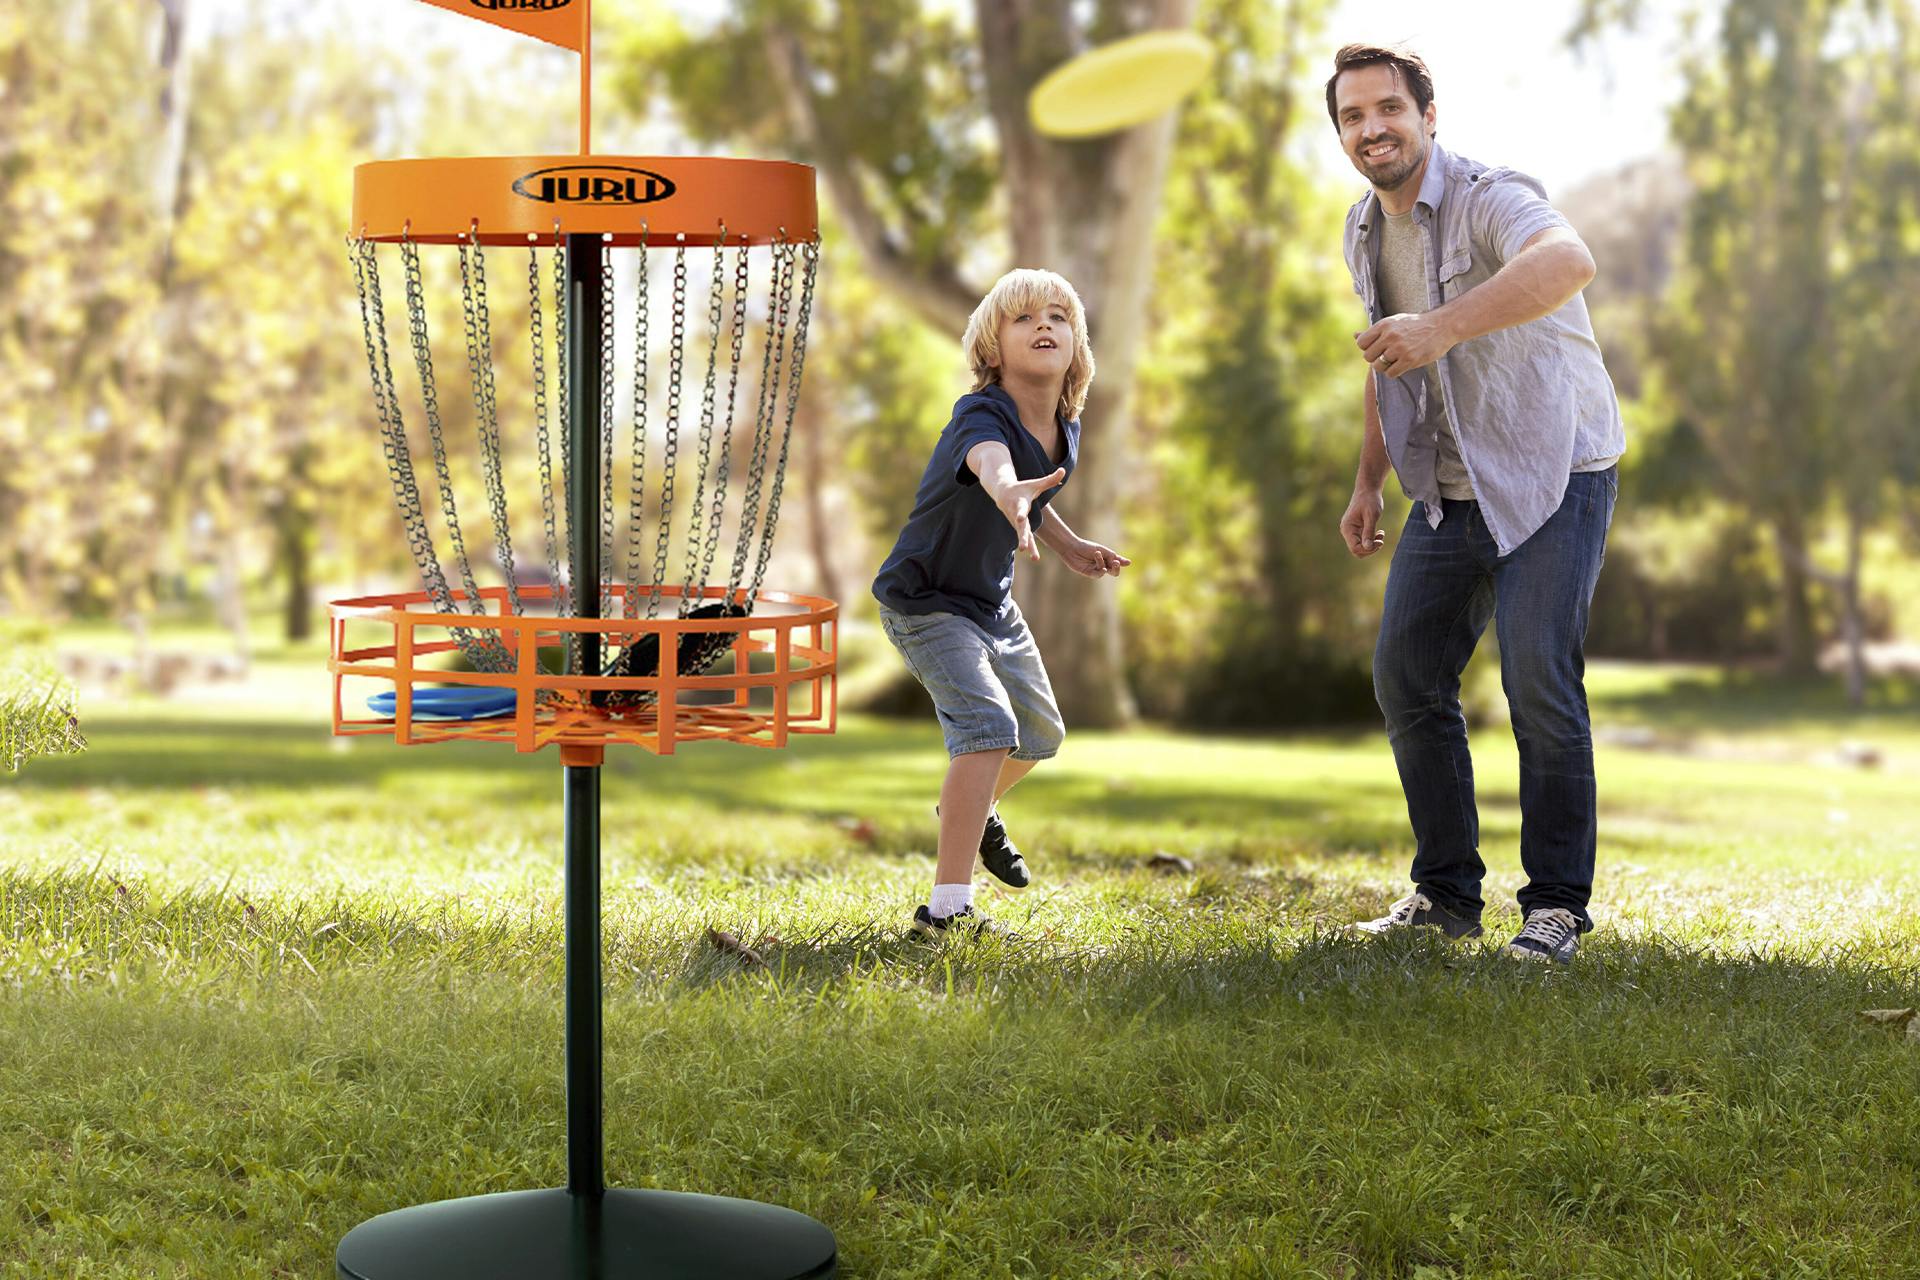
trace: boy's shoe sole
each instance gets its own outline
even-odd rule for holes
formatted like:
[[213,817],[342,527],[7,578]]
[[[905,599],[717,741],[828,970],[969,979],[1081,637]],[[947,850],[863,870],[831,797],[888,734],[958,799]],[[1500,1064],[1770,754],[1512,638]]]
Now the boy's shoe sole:
[[983,831],[979,852],[982,863],[990,873],[1010,887],[1025,888],[1030,884],[1030,873],[1019,850],[1012,844],[1003,822],[996,812],[990,812]]
[[[1012,843],[996,810],[990,810],[977,852],[982,864],[995,877],[1012,888],[1026,888],[1030,883],[1031,877],[1022,855]],[[940,811],[936,804],[934,811],[937,819]]]
[[942,939],[954,935],[973,937],[991,934],[1004,935],[1007,931],[989,918],[975,912],[969,906],[947,917],[933,917],[927,905],[923,904],[917,908],[910,926],[910,933],[916,937],[932,940]]

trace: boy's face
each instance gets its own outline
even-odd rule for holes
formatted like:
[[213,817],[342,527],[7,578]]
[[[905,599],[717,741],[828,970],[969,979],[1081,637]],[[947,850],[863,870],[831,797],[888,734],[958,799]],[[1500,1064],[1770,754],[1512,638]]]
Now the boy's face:
[[1002,380],[1017,379],[1022,381],[1061,380],[1065,377],[1076,347],[1076,337],[1072,330],[1070,313],[1064,304],[1051,300],[1035,310],[1015,310],[1001,320],[998,332],[999,355],[990,364],[1001,371]]

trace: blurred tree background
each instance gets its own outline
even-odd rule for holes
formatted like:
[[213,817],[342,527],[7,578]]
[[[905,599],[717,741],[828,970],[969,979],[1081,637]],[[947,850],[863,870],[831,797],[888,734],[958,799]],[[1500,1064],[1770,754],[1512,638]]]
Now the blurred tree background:
[[[957,335],[984,286],[1012,264],[1060,268],[1087,296],[1100,374],[1087,414],[1087,465],[1061,503],[1073,525],[1135,557],[1118,586],[1022,567],[1021,592],[1075,723],[1116,724],[1137,714],[1202,727],[1371,719],[1369,660],[1385,565],[1350,560],[1335,531],[1358,453],[1357,309],[1338,253],[1340,218],[1360,187],[1303,165],[1301,144],[1329,146],[1319,86],[1329,0],[1037,0],[930,5],[911,0],[736,0],[699,11],[600,0],[600,141],[669,134],[689,149],[789,157],[819,165],[828,250],[798,431],[793,517],[772,580],[835,594],[856,618],[949,406],[968,387]],[[306,639],[328,594],[412,582],[373,418],[344,236],[352,165],[376,157],[489,152],[497,112],[551,119],[551,149],[570,149],[571,101],[536,52],[474,84],[445,49],[393,58],[276,4],[194,42],[195,0],[75,0],[0,13],[0,607],[17,620],[109,619],[141,635],[159,618],[221,620],[244,662],[249,618]],[[1912,555],[1920,540],[1920,363],[1905,349],[1920,317],[1920,63],[1915,0],[1756,0],[1698,6],[1668,151],[1559,198],[1601,263],[1589,300],[1629,418],[1630,452],[1590,652],[1830,669],[1863,698],[1869,660],[1920,629]],[[1073,144],[1040,139],[1024,122],[1026,89],[1072,53],[1137,30],[1190,24],[1217,42],[1216,73],[1175,117],[1119,136]],[[441,396],[477,562],[487,549],[473,421],[456,384]],[[498,305],[493,330],[503,407],[530,404],[524,308]],[[460,370],[457,278],[429,262],[442,356]],[[1570,39],[1576,46],[1642,17],[1634,0],[1591,0]],[[493,252],[494,290],[509,298],[525,256]]]

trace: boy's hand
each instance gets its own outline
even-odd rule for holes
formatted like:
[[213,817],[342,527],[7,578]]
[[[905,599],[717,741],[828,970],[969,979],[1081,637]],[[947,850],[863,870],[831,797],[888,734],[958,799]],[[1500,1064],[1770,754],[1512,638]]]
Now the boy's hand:
[[1103,545],[1084,540],[1063,548],[1056,545],[1056,551],[1065,565],[1074,572],[1089,577],[1118,576],[1121,570],[1132,563],[1129,559]]
[[1064,482],[1067,473],[1063,467],[1047,476],[1030,481],[1016,481],[1002,485],[986,484],[990,495],[1016,533],[1019,550],[1035,562],[1040,559],[1029,521],[1033,499]]

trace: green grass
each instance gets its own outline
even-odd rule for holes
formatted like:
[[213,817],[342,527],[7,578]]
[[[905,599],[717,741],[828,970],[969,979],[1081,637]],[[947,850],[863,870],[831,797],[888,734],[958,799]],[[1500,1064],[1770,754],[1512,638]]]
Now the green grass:
[[[1570,973],[1517,966],[1488,946],[1360,945],[1339,928],[1401,893],[1409,840],[1385,740],[1373,731],[1284,739],[1079,734],[1005,806],[1037,872],[1024,894],[983,893],[1020,938],[923,947],[901,937],[930,876],[931,804],[944,764],[935,727],[859,720],[781,753],[705,745],[671,760],[611,755],[605,783],[607,1169],[610,1182],[772,1198],[834,1227],[847,1276],[1270,1277],[1887,1276],[1920,1255],[1920,1048],[1856,1016],[1920,996],[1920,724],[1910,690],[1883,685],[1866,715],[1847,715],[1830,689],[1782,688],[1677,669],[1597,669],[1593,678],[1603,809],[1597,932]],[[88,755],[33,762],[0,791],[0,1276],[327,1276],[338,1237],[367,1216],[426,1199],[562,1183],[558,761],[475,746],[423,749],[326,737],[312,663],[273,659],[243,700],[85,705]],[[1512,927],[1519,824],[1512,739],[1492,725],[1476,732],[1493,943]],[[711,925],[758,946],[769,968],[749,970],[705,941]],[[1194,859],[1193,876],[1156,876],[1141,864],[1162,849]],[[1879,768],[1848,768],[1834,753],[1849,740],[1879,749]]]

